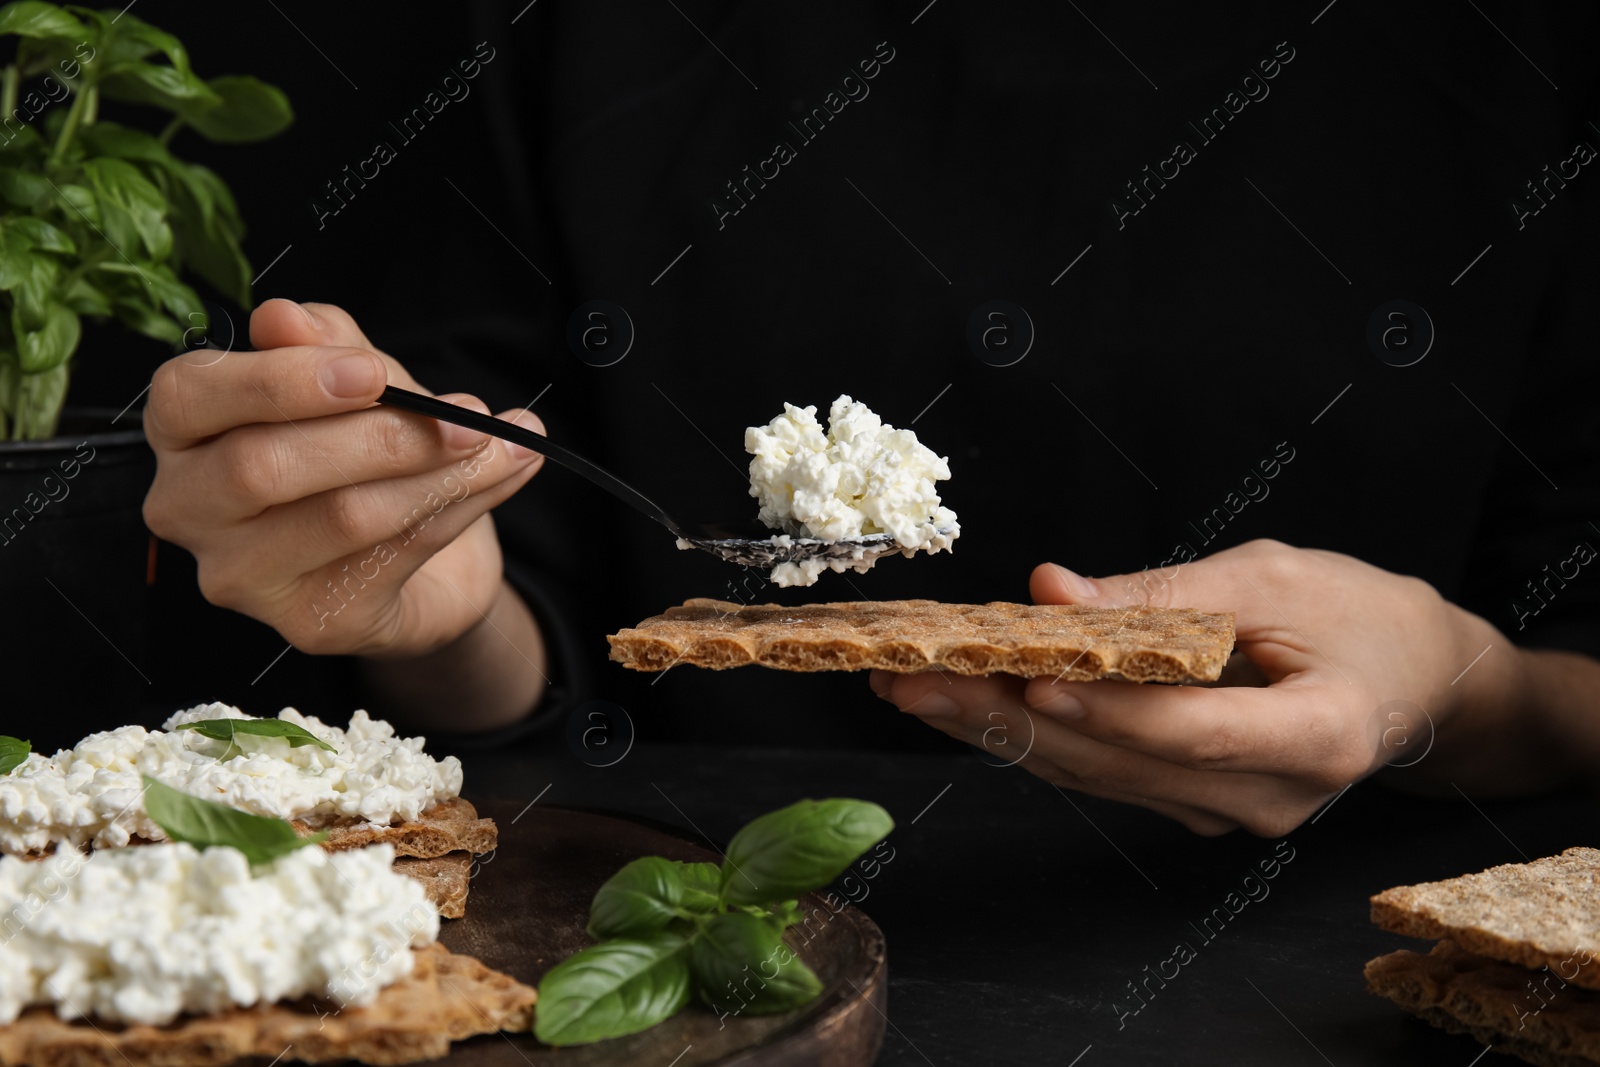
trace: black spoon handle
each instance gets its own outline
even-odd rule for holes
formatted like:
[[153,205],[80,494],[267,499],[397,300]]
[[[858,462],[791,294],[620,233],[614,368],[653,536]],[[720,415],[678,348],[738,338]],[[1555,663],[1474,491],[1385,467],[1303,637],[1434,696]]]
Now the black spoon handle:
[[431,397],[391,386],[385,387],[379,399],[380,403],[414,412],[519,444],[562,464],[663,525],[676,536],[687,537],[678,524],[660,507],[629,484],[593,462],[542,435],[505,420],[477,412]]

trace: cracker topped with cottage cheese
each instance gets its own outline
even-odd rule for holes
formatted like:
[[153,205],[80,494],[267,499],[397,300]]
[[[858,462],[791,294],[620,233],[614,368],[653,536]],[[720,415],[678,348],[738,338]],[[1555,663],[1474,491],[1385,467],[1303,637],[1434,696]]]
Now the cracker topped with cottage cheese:
[[[750,495],[759,499],[761,521],[778,532],[773,542],[787,544],[794,538],[836,542],[886,535],[898,543],[904,555],[949,550],[961,531],[954,512],[943,505],[934,483],[951,478],[947,460],[919,442],[913,430],[890,427],[864,404],[842,394],[832,403],[825,430],[814,405],[802,408],[786,403],[784,413],[764,425],[746,429],[744,449],[753,456],[750,466]],[[777,564],[770,577],[780,586],[813,584],[823,569],[866,571],[876,561],[877,553],[861,552],[853,558],[819,558]]]
[[5,915],[5,951],[0,952],[0,1064],[89,1065],[93,1067],[223,1067],[236,1061],[362,1062],[384,1066],[442,1058],[455,1040],[502,1030],[526,1031],[537,999],[537,990],[437,943],[441,916],[418,883],[395,872],[390,845],[334,854],[306,846],[269,859],[240,850],[255,847],[235,836],[234,844],[173,842],[84,853],[64,848],[38,861],[0,855],[0,914]]
[[436,760],[424,752],[424,738],[398,738],[392,726],[358,709],[344,730],[289,708],[277,717],[306,730],[333,749],[306,744],[294,748],[288,738],[236,733],[231,741],[213,739],[179,726],[208,719],[253,719],[235,707],[213,702],[173,714],[158,731],[132,725],[92,735],[49,758],[35,752],[0,781],[0,853],[31,853],[64,843],[76,847],[122,847],[134,839],[161,840],[166,836],[146,815],[140,802],[142,774],[188,794],[216,800],[255,814],[321,825],[339,822],[384,826],[417,821],[424,813],[459,796],[464,775],[455,756]]
[[440,916],[418,883],[393,872],[390,846],[334,854],[303,847],[255,870],[239,849],[170,843],[84,854],[66,848],[38,862],[0,856],[0,913],[12,919],[5,952],[0,953],[0,1024],[12,1023],[29,1005],[49,1005],[58,1018],[166,1025],[185,1013],[208,1013],[312,995],[358,1006],[371,1004],[381,989],[412,972],[413,955],[405,949],[431,944],[439,934]]

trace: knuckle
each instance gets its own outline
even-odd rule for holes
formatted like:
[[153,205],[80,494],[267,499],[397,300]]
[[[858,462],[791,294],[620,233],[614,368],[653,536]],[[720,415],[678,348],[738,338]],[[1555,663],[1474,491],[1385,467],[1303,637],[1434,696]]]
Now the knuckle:
[[1362,778],[1370,771],[1376,760],[1376,754],[1360,744],[1352,742],[1344,745],[1322,765],[1323,772],[1316,781],[1316,785],[1329,790],[1339,790]]
[[306,301],[302,306],[311,311],[322,322],[324,330],[331,328],[335,336],[355,330],[356,324],[352,316],[340,306],[335,304]]
[[148,530],[163,540],[174,541],[173,535],[176,531],[168,495],[161,491],[161,485],[159,477],[147,494],[141,509],[142,518]]
[[1178,817],[1184,826],[1192,832],[1204,837],[1218,837],[1239,829],[1239,823],[1204,813],[1187,813]]
[[1351,731],[1342,714],[1331,706],[1319,704],[1304,711],[1301,721],[1302,739],[1310,758],[1310,769],[1306,777],[1316,788],[1332,791],[1341,789],[1367,774],[1375,757],[1363,733]]
[[1252,834],[1264,838],[1284,837],[1299,826],[1311,812],[1302,812],[1278,802],[1253,806],[1249,812],[1238,817],[1242,827]]
[[1224,768],[1235,762],[1241,756],[1243,742],[1238,725],[1230,720],[1224,719],[1208,730],[1194,743],[1186,764],[1194,770],[1211,770]]
[[368,454],[377,456],[393,464],[397,474],[437,450],[437,435],[432,427],[419,418],[406,418],[395,412],[384,411],[367,420],[363,442]]
[[1261,557],[1280,556],[1298,551],[1286,543],[1272,538],[1257,538],[1244,543],[1240,548],[1242,552]]
[[174,544],[185,545],[193,528],[184,501],[183,495],[172,488],[169,479],[163,478],[159,471],[141,506],[141,514],[146,528],[157,537]]
[[199,588],[206,601],[214,606],[241,611],[250,599],[250,588],[238,570],[211,556],[202,556],[197,559],[197,575]]
[[217,442],[222,488],[236,499],[267,504],[277,502],[284,483],[284,473],[278,452],[265,438],[263,434],[242,426],[226,434]]
[[306,609],[306,620],[302,623],[281,622],[278,626],[281,636],[298,650],[311,655],[339,654],[346,650],[339,636],[331,626],[314,624],[314,610]]
[[1308,553],[1282,542],[1271,539],[1258,539],[1241,546],[1241,557],[1249,561],[1251,572],[1269,587],[1281,589],[1291,587],[1304,580],[1311,560]]
[[1402,588],[1407,592],[1415,603],[1430,608],[1437,606],[1443,599],[1442,595],[1434,585],[1422,578],[1408,575],[1397,576]]
[[328,495],[324,520],[330,543],[340,547],[363,545],[373,541],[375,537],[381,536],[383,529],[382,520],[364,494],[347,489],[334,491]]

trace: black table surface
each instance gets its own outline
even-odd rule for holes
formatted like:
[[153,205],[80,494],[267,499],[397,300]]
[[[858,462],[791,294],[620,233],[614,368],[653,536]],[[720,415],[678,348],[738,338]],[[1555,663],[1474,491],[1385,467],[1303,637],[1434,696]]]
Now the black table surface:
[[[1369,896],[1390,886],[1438,879],[1592,843],[1600,798],[1565,793],[1503,801],[1417,798],[1374,782],[1358,784],[1281,841],[1238,834],[1203,839],[1151,813],[1066,791],[991,757],[639,745],[608,767],[589,766],[561,746],[471,753],[464,757],[468,797],[528,798],[527,818],[542,804],[600,810],[661,822],[720,847],[747,819],[805,796],[850,796],[881,802],[896,819],[890,859],[871,881],[845,887],[886,933],[889,949],[888,1033],[879,1064],[1046,1064],[1083,1067],[1152,1064],[1388,1064],[1469,1066],[1483,1049],[1469,1038],[1439,1032],[1365,991],[1361,967],[1377,954],[1425,944],[1378,930],[1369,923]],[[1478,1065],[1519,1062],[1490,1051]]]

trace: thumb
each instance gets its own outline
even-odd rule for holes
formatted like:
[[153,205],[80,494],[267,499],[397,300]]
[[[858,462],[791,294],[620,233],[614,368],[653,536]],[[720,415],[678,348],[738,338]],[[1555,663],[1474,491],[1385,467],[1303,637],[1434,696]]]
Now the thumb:
[[1297,550],[1272,541],[1255,541],[1186,563],[1098,578],[1086,578],[1059,564],[1045,563],[1035,568],[1030,577],[1030,592],[1036,604],[1076,604],[1112,608],[1190,608],[1207,612],[1235,612],[1241,638],[1258,629],[1278,627],[1283,622],[1273,604],[1292,594],[1279,579],[1289,567]]
[[[1030,594],[1036,604],[1073,604],[1112,608],[1143,606],[1158,607],[1189,607],[1206,608],[1204,604],[1182,599],[1195,584],[1190,571],[1203,566],[1204,560],[1180,568],[1176,566],[1091,579],[1057,563],[1041,563],[1030,575]],[[1183,577],[1186,592],[1179,597],[1174,588]]]

